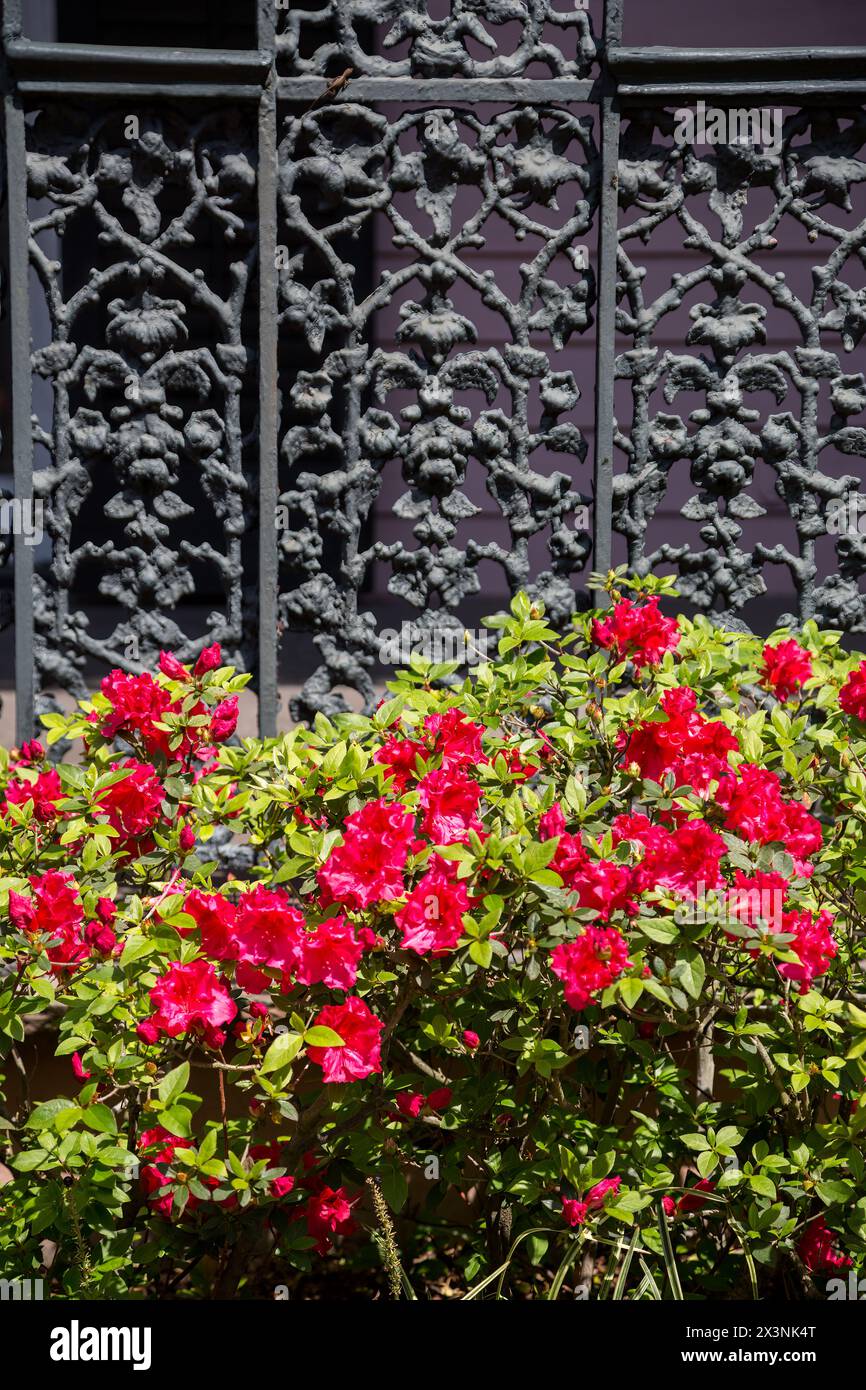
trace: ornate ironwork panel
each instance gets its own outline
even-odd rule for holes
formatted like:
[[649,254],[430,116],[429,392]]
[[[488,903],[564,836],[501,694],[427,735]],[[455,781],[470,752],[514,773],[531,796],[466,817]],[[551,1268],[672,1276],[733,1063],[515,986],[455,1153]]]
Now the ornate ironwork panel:
[[[575,478],[588,446],[570,418],[579,396],[573,373],[556,365],[570,338],[590,325],[593,279],[579,257],[592,221],[598,163],[590,119],[554,106],[522,106],[486,116],[479,109],[426,108],[392,117],[348,102],[288,118],[280,152],[282,223],[288,247],[280,282],[280,321],[304,336],[308,354],[289,391],[281,450],[286,488],[280,499],[288,524],[281,538],[287,587],[280,600],[285,624],[314,629],[324,662],[305,687],[297,712],[330,705],[332,686],[349,684],[372,700],[371,666],[376,650],[375,618],[357,607],[358,589],[374,561],[388,569],[388,589],[418,612],[418,627],[443,621],[479,589],[478,562],[489,559],[503,570],[508,589],[533,588],[563,617],[574,608],[573,573],[583,568],[592,544],[580,513],[591,500]],[[369,218],[384,223],[384,236],[403,253],[395,268],[382,270],[362,300],[356,291],[356,264],[340,255],[340,239],[360,232]],[[361,539],[385,472],[399,466],[405,488],[393,505],[406,537],[391,543]],[[484,254],[494,222],[526,246],[518,284],[502,287]],[[477,469],[504,520],[502,542],[479,543],[470,533],[479,507],[467,494],[467,474]],[[497,346],[478,348],[477,311],[493,319]],[[396,351],[376,345],[376,325],[391,310]],[[546,540],[548,567],[531,565],[530,544],[536,535]],[[330,548],[340,557],[329,573],[325,561]]]
[[[205,643],[221,641],[228,659],[243,663],[250,650],[245,640],[242,547],[251,489],[244,471],[241,390],[249,362],[241,326],[255,257],[255,152],[250,121],[220,112],[155,108],[83,110],[47,104],[27,126],[28,191],[37,210],[30,220],[31,257],[49,309],[50,342],[34,351],[33,368],[53,385],[53,417],[47,430],[37,424],[34,441],[44,450],[45,464],[34,468],[33,494],[44,506],[44,526],[53,546],[49,573],[34,580],[35,660],[40,683],[85,694],[81,670],[87,655],[130,670],[153,664],[164,647],[190,660]],[[73,600],[80,569],[98,565],[97,594],[117,611],[117,621],[99,638]],[[185,632],[177,622],[180,601],[200,589],[222,596],[203,631]],[[69,283],[70,257],[55,258],[56,247],[78,235],[80,223],[92,263],[78,282]],[[114,536],[96,544],[91,531],[100,516],[109,522]],[[215,242],[206,277],[199,250]]]
[[[629,111],[621,144],[619,175],[620,232],[617,327],[630,340],[615,369],[631,390],[631,417],[621,422],[616,441],[628,465],[614,480],[614,525],[627,540],[629,564],[643,573],[672,563],[680,575],[678,589],[701,609],[721,610],[728,622],[767,590],[766,568],[780,564],[790,575],[791,621],[812,616],[835,628],[864,630],[866,599],[858,583],[866,570],[866,545],[858,527],[838,524],[866,513],[866,497],[857,512],[866,450],[866,379],[852,367],[866,326],[866,296],[858,280],[866,254],[866,206],[852,207],[852,190],[865,179],[866,111],[817,106],[794,111],[783,121],[777,151],[721,142],[700,152],[691,143],[674,141],[675,111]],[[671,222],[684,248],[678,272],[656,293],[648,292],[646,257],[656,237]],[[671,545],[653,523],[655,513],[685,469],[690,480],[680,514],[694,525],[694,539]],[[773,260],[797,235],[810,252],[811,272],[801,294]],[[785,505],[786,535],[773,545],[764,541],[767,509],[755,494],[763,476]],[[675,413],[673,405],[696,398],[694,408]],[[682,350],[662,344],[682,337]]]
[[329,0],[318,8],[288,7],[280,11],[276,41],[280,71],[289,74],[336,74],[350,66],[356,75],[437,78],[497,78],[523,76],[535,66],[554,76],[588,77],[597,54],[587,3],[558,7],[549,0],[451,0],[443,17],[433,17],[425,0]]
[[[405,620],[411,640],[434,627],[457,627],[488,590],[531,589],[561,618],[586,601],[585,574],[617,562],[673,570],[694,605],[737,622],[770,590],[784,610],[852,630],[866,627],[864,540],[856,523],[866,445],[866,385],[858,360],[866,319],[862,269],[866,254],[863,55],[852,51],[630,49],[622,44],[622,0],[324,0],[306,7],[256,0],[257,47],[236,50],[88,47],[23,38],[19,0],[3,5],[5,229],[2,320],[11,360],[6,421],[15,485],[3,508],[42,507],[45,543],[14,527],[14,618],[19,735],[56,691],[79,694],[108,663],[138,670],[166,646],[189,658],[214,639],[253,674],[263,732],[278,724],[280,647],[292,681],[300,633],[318,648],[292,713],[339,709],[345,686],[373,701],[382,601]],[[779,145],[683,139],[679,117],[697,104],[785,109]],[[810,252],[808,284],[780,268],[792,237]],[[576,369],[577,342],[591,343],[594,373]],[[0,533],[0,577],[13,548],[8,525]],[[595,411],[590,439],[580,393]]]

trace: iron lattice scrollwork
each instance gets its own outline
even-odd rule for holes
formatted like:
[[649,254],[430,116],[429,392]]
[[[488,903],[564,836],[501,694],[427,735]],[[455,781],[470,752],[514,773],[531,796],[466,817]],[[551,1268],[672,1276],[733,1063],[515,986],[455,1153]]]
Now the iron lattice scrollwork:
[[[191,659],[205,642],[219,640],[241,665],[250,652],[244,637],[242,539],[248,520],[250,489],[243,470],[240,389],[248,363],[241,322],[254,260],[255,171],[248,128],[218,113],[190,119],[163,111],[139,113],[132,137],[123,136],[124,112],[81,113],[77,123],[68,110],[47,107],[31,125],[27,160],[29,191],[38,209],[31,225],[31,256],[49,308],[52,342],[34,352],[33,369],[53,383],[54,411],[50,430],[37,425],[35,441],[46,449],[50,463],[34,472],[34,494],[43,502],[52,555],[49,581],[37,577],[35,594],[36,660],[42,680],[84,695],[81,670],[88,655],[131,670],[152,664],[163,646]],[[99,595],[120,610],[119,620],[101,641],[90,634],[87,613],[72,606],[70,597],[83,564],[100,564]],[[64,292],[63,262],[52,254],[59,243],[45,238],[72,237],[85,219],[96,263],[74,290]],[[196,591],[195,566],[201,583],[223,592],[224,604],[203,633],[183,633],[175,618],[179,602]],[[225,249],[225,293],[207,281],[194,251],[209,234]],[[81,529],[81,511],[91,496],[123,538],[95,544]],[[191,538],[203,534],[203,504],[208,503],[219,544]],[[98,324],[99,342],[86,340]]]
[[[351,103],[291,119],[280,152],[283,225],[290,257],[281,278],[281,321],[304,333],[312,367],[299,373],[290,392],[282,454],[290,484],[279,500],[298,522],[282,536],[285,570],[297,578],[281,599],[286,622],[314,630],[325,661],[309,683],[297,708],[333,707],[332,686],[347,683],[373,698],[369,673],[376,648],[374,616],[357,611],[357,591],[374,561],[389,566],[388,590],[413,606],[423,622],[441,624],[479,585],[477,566],[486,559],[503,568],[510,589],[533,588],[559,616],[574,609],[572,574],[584,566],[591,546],[588,532],[573,522],[591,498],[573,486],[574,462],[566,471],[532,466],[539,454],[584,459],[587,443],[570,419],[579,395],[572,372],[555,368],[556,354],[591,322],[592,275],[580,268],[579,247],[593,222],[598,158],[589,119],[554,108],[510,110],[483,120],[476,112],[429,109],[391,119]],[[340,239],[378,214],[405,258],[395,271],[384,271],[360,303],[355,292],[355,266],[338,255]],[[416,542],[359,544],[361,527],[375,503],[384,469],[397,460],[407,489],[393,507]],[[466,478],[473,459],[508,526],[509,543],[458,542],[458,530],[480,511],[466,494]],[[496,219],[533,249],[520,268],[520,287],[510,295],[483,259],[485,236]],[[474,303],[495,317],[501,347],[473,348],[478,330],[466,312]],[[398,352],[371,343],[377,318],[399,302]],[[546,532],[551,567],[533,574],[529,542]],[[327,534],[340,546],[340,583],[323,569]],[[314,473],[310,466],[331,452],[341,457],[341,467]],[[399,410],[391,400],[408,394],[411,400]]]
[[[852,277],[866,262],[866,219],[853,213],[851,191],[866,178],[866,112],[860,109],[805,109],[786,118],[778,152],[722,144],[701,155],[690,145],[672,145],[673,112],[634,113],[623,135],[618,183],[623,222],[620,233],[618,327],[634,344],[617,359],[617,374],[632,384],[631,424],[617,433],[617,444],[627,458],[628,470],[615,479],[614,525],[627,538],[629,563],[642,573],[672,562],[679,572],[679,589],[700,608],[721,610],[729,620],[766,589],[765,566],[784,565],[790,573],[800,615],[845,630],[866,629],[866,599],[858,584],[866,570],[866,539],[856,528],[839,535],[839,508],[856,517],[862,474],[841,471],[832,454],[866,459],[866,428],[853,422],[866,411],[866,380],[843,362],[866,333],[866,293]],[[644,293],[645,268],[630,244],[647,243],[671,219],[698,263],[675,274],[672,283],[654,300]],[[673,471],[686,465],[697,491],[680,510],[699,530],[700,546],[652,544],[654,513],[665,498]],[[743,529],[767,512],[750,490],[761,467],[769,470],[792,523],[791,543],[743,545]],[[812,268],[812,298],[799,296],[772,263],[773,253],[788,241],[792,223],[799,226],[810,249],[829,244],[829,254]],[[660,351],[653,342],[686,304],[691,322],[683,345],[699,352]],[[659,389],[668,405],[682,392],[698,392],[705,400],[687,420],[651,406]],[[769,313],[783,316],[797,342],[792,351],[767,349]],[[815,543],[834,534],[837,569],[820,580]],[[785,411],[768,415],[759,407],[760,393],[769,393]]]
[[[587,8],[576,5],[559,8],[549,0],[451,0],[448,14],[438,19],[430,15],[424,0],[330,0],[320,8],[293,7],[281,10],[276,43],[281,72],[320,75],[350,65],[355,73],[377,76],[464,77],[496,78],[522,76],[536,64],[555,76],[589,76],[598,53]],[[510,32],[517,25],[518,39],[508,51]],[[473,50],[486,52],[486,57],[473,56]]]
[[[310,0],[309,8],[257,1],[258,46],[250,51],[77,49],[22,38],[19,0],[4,3],[6,228],[3,321],[10,350],[10,435],[16,496],[45,502],[50,560],[15,536],[15,631],[19,737],[30,735],[41,686],[83,693],[95,663],[141,669],[168,645],[187,659],[216,639],[231,660],[254,671],[262,731],[277,727],[279,631],[313,633],[321,662],[296,701],[295,714],[340,708],[342,685],[373,701],[377,603],[363,596],[372,576],[416,637],[430,627],[458,626],[484,578],[541,595],[558,620],[586,601],[581,576],[627,558],[633,569],[673,568],[692,603],[735,622],[761,597],[770,572],[790,576],[785,606],[844,629],[866,629],[866,541],[856,523],[834,535],[833,508],[860,508],[866,386],[855,355],[866,325],[862,62],[846,52],[630,50],[621,43],[623,0],[570,0],[452,0],[431,14],[424,0]],[[674,108],[715,94],[722,106],[786,106],[779,153],[732,144],[700,150],[676,142]],[[580,429],[575,342],[595,348],[595,435],[592,461]],[[812,285],[777,269],[791,234],[809,249]],[[36,272],[49,325],[32,347],[28,276]],[[31,423],[32,374],[51,382],[53,407]],[[666,284],[653,279],[669,255],[678,261]],[[658,534],[678,508],[678,535]],[[662,258],[642,253],[661,236]]]

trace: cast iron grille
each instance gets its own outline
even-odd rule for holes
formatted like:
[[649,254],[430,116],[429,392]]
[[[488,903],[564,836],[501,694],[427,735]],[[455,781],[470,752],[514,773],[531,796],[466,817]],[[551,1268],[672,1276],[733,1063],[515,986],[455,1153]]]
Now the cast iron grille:
[[[431,13],[423,0],[336,0],[302,9],[258,0],[255,49],[106,46],[37,43],[22,37],[18,3],[4,5],[6,234],[2,316],[11,362],[7,433],[17,501],[43,504],[48,549],[0,534],[0,565],[12,571],[19,736],[63,693],[81,694],[101,667],[145,668],[162,646],[189,658],[214,639],[253,674],[263,732],[279,722],[278,670],[292,679],[297,641],[306,633],[318,653],[291,710],[298,717],[342,708],[346,688],[373,702],[384,593],[411,635],[462,624],[492,590],[530,589],[559,620],[587,602],[586,574],[619,563],[672,570],[691,605],[732,622],[810,616],[850,631],[866,629],[864,540],[859,530],[866,382],[857,368],[865,325],[863,54],[853,50],[693,51],[622,46],[622,0],[588,4],[455,0]],[[702,100],[724,108],[770,106],[785,112],[777,151],[727,141],[703,149],[675,137],[676,110]],[[788,283],[772,258],[791,234],[814,250],[810,285]],[[52,405],[33,422],[33,381],[50,383]],[[677,262],[662,284],[653,239]],[[591,381],[574,368],[582,342],[595,366]]]

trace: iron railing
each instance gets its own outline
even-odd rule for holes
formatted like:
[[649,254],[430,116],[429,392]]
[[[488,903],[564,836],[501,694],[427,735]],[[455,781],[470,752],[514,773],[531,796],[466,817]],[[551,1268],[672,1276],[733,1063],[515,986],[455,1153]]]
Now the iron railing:
[[[60,689],[83,694],[90,662],[141,670],[167,645],[187,659],[212,640],[254,674],[262,732],[277,728],[279,646],[312,632],[320,661],[295,702],[295,715],[339,708],[341,685],[372,701],[379,636],[366,586],[373,571],[412,615],[412,634],[458,621],[491,564],[564,618],[580,601],[588,569],[673,567],[693,605],[736,623],[778,566],[789,578],[783,607],[848,630],[866,629],[864,540],[856,524],[860,479],[829,460],[866,457],[866,382],[850,365],[866,326],[866,294],[849,270],[866,259],[866,223],[852,205],[864,176],[866,54],[849,50],[699,51],[622,46],[622,0],[608,0],[600,35],[577,0],[557,11],[552,0],[453,0],[447,18],[431,19],[422,0],[333,0],[309,9],[259,0],[256,51],[94,48],[22,38],[19,3],[4,5],[6,229],[3,322],[11,346],[10,419],[15,498],[41,503],[52,554],[42,565],[27,536],[14,536],[14,619],[19,736]],[[705,153],[675,136],[676,109],[699,101],[785,108],[779,151],[728,141]],[[574,420],[578,395],[568,342],[595,334],[594,457]],[[816,246],[810,294],[775,271],[771,258],[789,226]],[[643,245],[673,228],[683,256],[669,285],[649,289]],[[768,545],[753,487],[756,468],[771,476],[790,530]],[[519,275],[503,283],[485,254],[493,228],[522,251]],[[472,473],[481,479],[502,523],[481,533]],[[34,372],[52,386],[51,420],[31,421]],[[681,542],[664,535],[671,498],[696,536]],[[34,294],[47,305],[48,342],[30,341]],[[375,504],[402,477],[388,529]],[[688,417],[665,410],[683,391],[697,398]],[[82,599],[82,574],[97,572],[98,603]],[[678,500],[672,477],[688,468],[694,493]],[[208,618],[187,602],[199,594],[215,605]],[[520,38],[498,41],[516,20]]]

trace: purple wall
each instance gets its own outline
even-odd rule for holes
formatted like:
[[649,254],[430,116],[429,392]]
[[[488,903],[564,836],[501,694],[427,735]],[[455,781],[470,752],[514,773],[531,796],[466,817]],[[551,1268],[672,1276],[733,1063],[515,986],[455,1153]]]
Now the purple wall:
[[[627,44],[750,48],[819,45],[830,46],[866,46],[866,7],[858,0],[625,0],[625,20],[623,41]],[[598,0],[590,0],[590,11],[594,18],[602,11]]]

